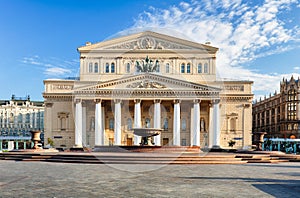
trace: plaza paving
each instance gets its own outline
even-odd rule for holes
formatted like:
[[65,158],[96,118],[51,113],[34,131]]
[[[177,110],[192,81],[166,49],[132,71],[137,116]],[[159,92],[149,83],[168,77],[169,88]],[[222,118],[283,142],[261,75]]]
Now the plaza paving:
[[258,164],[247,164],[199,165],[161,165],[141,164],[137,165],[131,164],[84,164],[62,163],[36,162],[26,162],[6,161],[0,160],[0,197],[111,197],[299,197],[300,193],[300,163]]

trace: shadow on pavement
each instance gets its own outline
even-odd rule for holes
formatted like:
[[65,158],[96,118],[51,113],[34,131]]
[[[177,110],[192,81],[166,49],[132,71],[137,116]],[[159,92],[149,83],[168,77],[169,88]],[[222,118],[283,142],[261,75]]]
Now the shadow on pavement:
[[257,188],[257,189],[275,197],[299,197],[300,191],[300,177],[299,180],[290,180],[278,179],[258,178],[246,178],[240,177],[242,178],[236,177],[180,177],[181,179],[190,180],[220,180],[238,180],[246,182],[250,182],[253,187]]

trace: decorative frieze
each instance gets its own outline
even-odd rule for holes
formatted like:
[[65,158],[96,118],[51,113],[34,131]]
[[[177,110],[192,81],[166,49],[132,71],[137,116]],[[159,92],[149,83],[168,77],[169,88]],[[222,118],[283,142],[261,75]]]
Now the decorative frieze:
[[192,49],[192,48],[187,46],[178,44],[171,42],[166,41],[152,37],[148,36],[145,36],[133,41],[127,42],[112,46],[110,46],[107,48],[105,49]]
[[244,85],[228,85],[224,86],[224,89],[228,91],[236,91],[243,92],[244,90]]
[[72,90],[73,89],[73,85],[52,85],[52,90]]

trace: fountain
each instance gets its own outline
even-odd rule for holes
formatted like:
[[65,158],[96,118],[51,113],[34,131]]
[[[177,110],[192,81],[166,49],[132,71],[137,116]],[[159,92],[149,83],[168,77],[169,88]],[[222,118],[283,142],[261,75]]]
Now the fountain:
[[143,145],[154,146],[154,145],[151,140],[151,138],[160,134],[161,134],[162,129],[154,128],[136,128],[132,129],[134,130],[134,135],[137,135],[142,137],[140,145],[143,146]]
[[42,132],[38,131],[30,131],[32,137],[31,140],[32,140],[34,144],[32,148],[33,149],[42,149],[42,148],[38,146],[38,142],[41,141],[40,137],[40,133]]

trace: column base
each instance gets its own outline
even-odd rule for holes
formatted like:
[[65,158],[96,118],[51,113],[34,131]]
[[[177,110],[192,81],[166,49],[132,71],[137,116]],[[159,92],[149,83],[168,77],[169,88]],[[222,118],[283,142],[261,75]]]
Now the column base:
[[210,152],[221,152],[224,150],[218,145],[213,145],[211,149],[210,147]]
[[83,147],[79,145],[77,145],[73,146],[71,149],[70,147],[70,151],[84,151],[84,148]]

